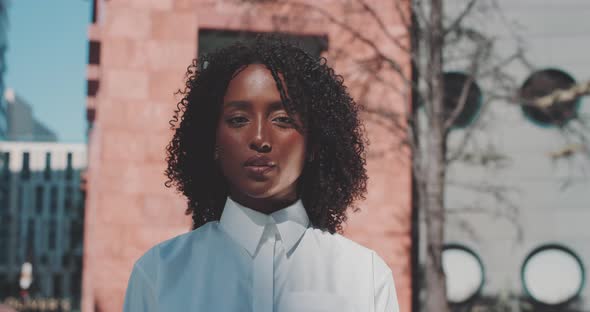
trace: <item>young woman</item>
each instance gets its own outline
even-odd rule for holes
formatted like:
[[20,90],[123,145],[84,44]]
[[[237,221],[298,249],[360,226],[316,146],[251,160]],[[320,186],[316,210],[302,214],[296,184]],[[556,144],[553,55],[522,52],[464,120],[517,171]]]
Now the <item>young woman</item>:
[[174,186],[188,199],[187,213],[193,216],[193,231],[156,245],[135,263],[127,289],[124,310],[128,312],[145,311],[248,311],[257,312],[288,311],[351,311],[368,312],[399,311],[392,272],[376,253],[340,235],[347,210],[356,200],[363,199],[366,191],[365,141],[357,105],[348,94],[341,78],[321,59],[313,58],[298,47],[274,38],[262,37],[249,44],[235,44],[194,61],[188,70],[186,87],[171,124],[176,133],[168,146],[167,187]]

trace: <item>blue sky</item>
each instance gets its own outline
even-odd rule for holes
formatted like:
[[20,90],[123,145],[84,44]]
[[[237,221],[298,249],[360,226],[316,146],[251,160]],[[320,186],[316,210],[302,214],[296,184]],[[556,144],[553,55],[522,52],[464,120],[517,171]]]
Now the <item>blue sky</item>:
[[12,88],[33,107],[34,116],[45,124],[56,133],[60,142],[86,142],[85,98],[86,70],[88,44],[87,31],[90,19],[91,0],[12,0],[9,9],[9,26],[8,33],[9,45],[5,60],[7,64],[5,79],[7,87]]

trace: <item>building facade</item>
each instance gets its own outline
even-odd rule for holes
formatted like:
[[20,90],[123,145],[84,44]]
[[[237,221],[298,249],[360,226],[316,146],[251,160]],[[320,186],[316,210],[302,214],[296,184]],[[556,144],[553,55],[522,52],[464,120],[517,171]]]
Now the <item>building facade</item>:
[[6,104],[7,130],[5,139],[9,141],[32,142],[56,142],[57,138],[56,134],[34,116],[32,106],[21,97],[11,88],[6,88],[4,92],[3,100]]
[[[4,93],[5,87],[4,74],[6,70],[6,64],[5,55],[8,45],[8,8],[9,4],[7,0],[0,0],[0,95]],[[8,117],[7,114],[7,108],[6,103],[3,97],[0,97],[0,141],[5,140],[7,136],[8,129],[7,122]]]
[[[164,187],[165,147],[173,134],[168,123],[179,99],[173,92],[183,87],[186,68],[199,53],[244,35],[260,32],[279,32],[303,38],[310,52],[327,56],[337,72],[341,73],[353,96],[365,95],[366,104],[388,105],[388,109],[401,110],[404,102],[391,88],[375,85],[362,88],[363,77],[354,69],[359,65],[346,58],[336,58],[337,54],[350,53],[360,58],[372,55],[370,49],[350,37],[350,31],[323,18],[320,12],[328,12],[355,25],[363,25],[363,32],[371,36],[383,53],[398,61],[409,77],[410,67],[406,54],[399,52],[379,26],[367,17],[358,18],[345,1],[302,1],[306,5],[318,6],[315,11],[305,7],[290,7],[284,3],[271,1],[139,0],[96,0],[93,5],[92,23],[89,28],[89,54],[87,76],[87,116],[89,124],[89,161],[85,227],[83,290],[83,311],[121,311],[125,289],[133,263],[154,244],[189,231],[192,222],[184,213],[186,201],[172,190]],[[344,230],[346,236],[376,251],[393,270],[402,311],[410,311],[412,294],[411,235],[411,177],[407,153],[401,153],[390,147],[399,145],[399,140],[378,124],[367,121],[366,128],[372,145],[368,157],[369,190],[366,201],[359,203],[361,211],[350,214]],[[388,33],[402,33],[405,28],[393,2],[375,2],[375,10],[389,26]]]
[[86,146],[81,144],[44,143],[37,142],[0,142],[0,302],[9,297],[19,297],[19,278],[23,263],[28,262],[33,265],[33,280],[28,293],[34,298],[57,298],[69,300],[75,306],[79,305],[82,267],[82,242],[85,192],[81,188],[81,173],[86,167]]
[[[590,262],[590,232],[587,225],[590,215],[588,207],[590,184],[587,137],[589,133],[586,126],[590,110],[588,97],[557,104],[547,111],[532,108],[503,100],[490,101],[486,107],[476,107],[472,127],[452,130],[449,149],[457,148],[468,131],[472,131],[471,142],[465,149],[466,157],[450,166],[448,176],[450,184],[445,195],[447,211],[447,256],[449,295],[460,303],[458,309],[474,305],[508,304],[511,311],[585,311],[590,309],[590,288],[585,282]],[[588,33],[590,5],[587,1],[512,0],[499,2],[505,20],[490,17],[482,25],[496,38],[495,49],[508,54],[522,47],[530,68],[515,60],[503,68],[516,82],[517,91],[522,99],[534,98],[590,80],[590,70],[587,64]],[[488,79],[476,77],[481,90],[479,101],[485,102],[493,95],[485,91],[497,91]],[[455,72],[462,68],[449,66],[446,71]]]

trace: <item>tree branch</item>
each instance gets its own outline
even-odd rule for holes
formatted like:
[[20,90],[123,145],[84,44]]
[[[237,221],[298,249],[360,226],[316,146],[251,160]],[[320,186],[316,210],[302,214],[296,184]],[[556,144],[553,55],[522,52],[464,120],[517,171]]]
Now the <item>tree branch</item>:
[[453,22],[450,26],[443,31],[443,36],[445,36],[449,33],[454,31],[458,29],[461,24],[463,20],[471,11],[476,1],[477,0],[471,0],[467,5],[465,8]]
[[[399,48],[403,51],[409,54],[412,54],[410,47],[406,46],[407,45],[402,44],[398,38],[391,33],[385,24],[383,20],[371,6],[363,0],[357,0],[361,5],[365,11],[369,14],[378,25],[385,35]],[[409,29],[406,27],[406,34],[409,33]],[[402,14],[402,12],[399,13]],[[396,2],[397,5],[397,1]]]
[[581,96],[588,95],[590,94],[590,81],[575,85],[568,89],[561,89],[553,91],[551,94],[541,97],[532,101],[532,105],[536,106],[540,108],[547,108],[551,106],[556,103],[571,101]]
[[489,43],[484,44],[480,44],[477,49],[473,56],[470,68],[468,77],[462,88],[460,96],[457,105],[447,120],[446,120],[443,128],[445,132],[450,129],[457,118],[463,110],[466,104],[470,89],[474,81],[479,67],[479,63],[480,57],[484,49],[489,48]]
[[408,87],[412,88],[414,87],[412,82],[406,75],[401,65],[391,58],[385,55],[376,44],[376,43],[363,35],[349,24],[341,21],[327,11],[314,5],[295,1],[287,2],[287,4],[292,6],[315,11],[323,16],[331,22],[345,30],[362,42],[372,48],[375,54],[399,75],[402,80]]

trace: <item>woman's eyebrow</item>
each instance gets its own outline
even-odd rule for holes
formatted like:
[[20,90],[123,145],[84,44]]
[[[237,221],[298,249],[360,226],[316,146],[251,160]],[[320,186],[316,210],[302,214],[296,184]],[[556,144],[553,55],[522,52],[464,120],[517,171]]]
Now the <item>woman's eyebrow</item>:
[[251,103],[247,101],[231,101],[224,104],[224,108],[231,108],[244,109],[248,109],[251,105]]
[[277,102],[272,102],[269,106],[268,110],[271,111],[284,110],[284,107],[282,102],[280,101],[275,101]]
[[[252,108],[252,103],[248,101],[238,100],[234,100],[236,101],[230,101],[226,103],[224,103],[223,108],[226,109],[249,110]],[[283,103],[280,101],[276,101],[269,104],[266,111],[269,113],[282,110],[285,110]]]

